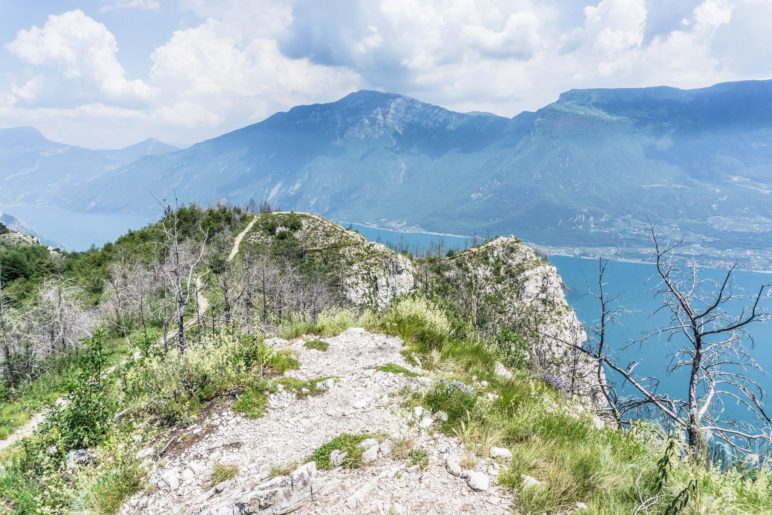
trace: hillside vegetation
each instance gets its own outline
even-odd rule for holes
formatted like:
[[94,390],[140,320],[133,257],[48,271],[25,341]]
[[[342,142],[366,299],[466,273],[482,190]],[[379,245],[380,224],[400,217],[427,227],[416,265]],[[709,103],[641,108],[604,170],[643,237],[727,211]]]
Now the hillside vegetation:
[[31,242],[0,242],[0,263],[15,263],[3,282],[0,318],[3,382],[0,430],[7,443],[0,452],[0,509],[12,513],[267,513],[416,512],[531,513],[766,513],[772,510],[772,482],[767,468],[685,461],[683,440],[644,420],[616,429],[598,398],[596,368],[569,348],[555,345],[555,335],[581,346],[587,337],[564,298],[558,274],[535,251],[509,237],[447,256],[414,257],[397,254],[327,220],[308,214],[189,206],[167,212],[160,222],[130,233],[103,248],[81,253],[57,253]]

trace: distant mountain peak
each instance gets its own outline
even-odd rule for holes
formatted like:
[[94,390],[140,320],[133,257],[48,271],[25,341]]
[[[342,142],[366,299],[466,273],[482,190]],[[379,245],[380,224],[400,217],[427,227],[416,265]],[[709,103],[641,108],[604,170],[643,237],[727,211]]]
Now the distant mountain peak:
[[7,144],[27,145],[32,144],[51,144],[52,142],[45,137],[40,131],[33,127],[27,126],[4,128],[0,129],[0,143]]
[[129,146],[118,150],[112,151],[114,154],[119,155],[125,159],[138,159],[145,156],[158,155],[166,154],[180,150],[180,148],[166,143],[156,138],[151,137]]

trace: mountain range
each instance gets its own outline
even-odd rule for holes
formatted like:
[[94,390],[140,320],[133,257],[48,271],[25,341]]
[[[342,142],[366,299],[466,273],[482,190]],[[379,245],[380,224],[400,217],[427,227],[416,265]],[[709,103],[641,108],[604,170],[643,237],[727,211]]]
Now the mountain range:
[[206,204],[223,199],[232,203],[267,200],[285,209],[310,210],[337,220],[392,228],[461,234],[512,234],[550,249],[578,253],[640,257],[647,253],[650,222],[663,237],[683,237],[686,251],[715,262],[739,261],[744,267],[772,269],[772,81],[743,81],[687,91],[669,87],[573,90],[541,109],[509,118],[483,113],[459,113],[396,94],[360,90],[332,103],[302,106],[272,116],[263,121],[180,150],[153,141],[116,151],[95,151],[51,143],[31,129],[0,130],[0,204],[35,203],[91,212],[149,212],[159,209],[155,199],[174,194],[181,200]]

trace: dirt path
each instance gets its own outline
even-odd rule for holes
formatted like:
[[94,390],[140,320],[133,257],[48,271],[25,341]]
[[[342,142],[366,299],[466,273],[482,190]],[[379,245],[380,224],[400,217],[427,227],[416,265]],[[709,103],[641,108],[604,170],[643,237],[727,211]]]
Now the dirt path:
[[[329,343],[328,351],[306,350],[302,340],[291,342],[273,340],[276,345],[291,348],[299,357],[301,368],[286,375],[305,380],[333,376],[323,384],[322,394],[300,398],[286,389],[270,396],[266,413],[257,420],[246,419],[227,408],[220,409],[186,430],[187,444],[155,462],[148,458],[144,465],[150,469],[148,489],[130,498],[120,512],[124,514],[148,514],[315,513],[414,513],[422,515],[452,513],[500,514],[512,512],[512,497],[492,484],[484,491],[473,490],[464,477],[472,473],[472,469],[454,476],[445,464],[465,454],[458,440],[439,433],[431,417],[401,408],[405,389],[424,389],[432,382],[429,376],[412,377],[375,370],[376,366],[392,363],[411,369],[400,352],[403,344],[399,338],[369,333],[362,329],[350,329],[336,337],[324,339]],[[351,471],[340,467],[322,472],[308,458],[319,446],[344,433],[367,433],[378,436],[382,443],[371,443],[366,466]],[[402,442],[426,453],[427,465],[422,469],[403,453],[395,456],[393,450]],[[217,464],[235,467],[237,477],[216,485],[211,484],[211,473]],[[498,467],[486,458],[465,465],[490,479],[498,473]],[[278,467],[297,467],[294,472],[278,472]],[[155,455],[150,449],[141,451],[144,456]]]
[[257,221],[257,216],[255,216],[249,223],[241,233],[239,233],[235,239],[233,247],[228,257],[229,262],[233,260],[237,254],[240,248],[240,245],[243,239],[249,232]]
[[48,410],[44,410],[37,413],[23,425],[19,427],[5,439],[0,441],[0,452],[33,434],[38,425],[44,420]]

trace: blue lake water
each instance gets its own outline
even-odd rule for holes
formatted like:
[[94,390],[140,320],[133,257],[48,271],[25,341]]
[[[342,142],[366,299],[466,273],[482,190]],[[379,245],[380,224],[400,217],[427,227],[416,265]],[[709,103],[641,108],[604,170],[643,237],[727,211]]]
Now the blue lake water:
[[[644,263],[610,262],[606,270],[606,283],[609,297],[620,296],[615,306],[623,308],[623,314],[607,333],[608,340],[615,351],[617,362],[625,364],[636,361],[640,363],[636,369],[638,375],[659,378],[661,391],[685,399],[687,379],[686,370],[676,374],[667,374],[673,349],[684,340],[675,340],[669,343],[666,336],[654,337],[642,343],[633,343],[658,328],[667,327],[668,313],[663,310],[657,311],[662,305],[661,299],[654,295],[659,282],[654,277],[656,270],[654,265]],[[596,324],[599,314],[598,300],[587,292],[597,292],[598,265],[597,260],[558,256],[552,256],[550,260],[560,273],[567,287],[567,299],[589,331]],[[763,371],[749,370],[748,375],[761,385],[766,392],[772,391],[772,322],[761,322],[748,327],[752,341],[746,340],[751,355]],[[735,293],[748,305],[760,286],[772,282],[772,274],[739,271],[735,273]],[[761,423],[755,420],[746,409],[725,396],[722,419],[749,422],[759,427]],[[715,291],[715,284],[723,279],[725,271],[710,269],[700,270],[700,276],[707,284],[709,291]],[[740,304],[726,306],[734,314],[739,313]],[[764,306],[772,310],[772,296],[767,296]],[[765,405],[770,406],[768,399]]]
[[98,247],[113,241],[131,229],[136,229],[145,226],[161,215],[153,217],[147,215],[127,213],[87,213],[71,211],[57,207],[43,206],[13,205],[1,205],[0,211],[11,215],[22,221],[32,228],[42,238],[50,240],[70,251],[84,251],[93,245]]

